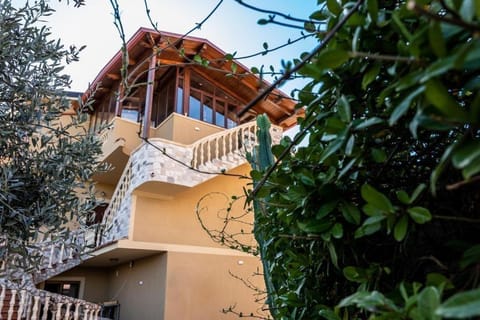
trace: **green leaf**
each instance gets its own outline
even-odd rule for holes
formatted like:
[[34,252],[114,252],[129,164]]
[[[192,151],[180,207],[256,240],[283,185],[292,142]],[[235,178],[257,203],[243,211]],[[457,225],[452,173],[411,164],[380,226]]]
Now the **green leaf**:
[[443,57],[445,56],[447,51],[445,43],[442,32],[440,27],[440,23],[437,21],[432,21],[428,30],[429,42],[430,46],[437,57]]
[[320,220],[321,219],[323,218],[333,211],[337,206],[338,201],[332,201],[325,204],[323,204],[317,212],[315,217]]
[[328,9],[333,15],[338,16],[342,11],[342,6],[336,1],[338,0],[327,0],[327,7]]
[[338,268],[338,258],[334,244],[331,242],[327,242],[327,246],[329,253],[332,264],[337,268]]
[[319,160],[320,163],[324,162],[325,160],[337,151],[342,147],[345,141],[345,137],[343,134],[342,137],[337,138],[330,142],[327,147],[323,150],[322,154]]
[[329,50],[322,51],[319,55],[316,64],[320,69],[334,69],[340,66],[344,63],[349,59],[349,54],[347,51],[339,49],[327,49]]
[[465,318],[477,316],[480,316],[480,289],[475,289],[469,291],[458,293],[448,299],[437,308],[435,314],[443,317],[456,318]]
[[465,178],[463,179],[468,179],[477,174],[480,172],[480,157],[478,157],[476,161],[474,161],[465,167],[462,171],[462,176]]
[[387,158],[387,156],[384,150],[376,148],[372,148],[371,151],[372,156],[373,160],[377,163],[383,163]]
[[355,239],[356,238],[361,238],[361,237],[375,233],[381,229],[381,222],[387,217],[383,216],[374,216],[366,219],[362,225],[362,226],[357,229],[354,234]]
[[196,54],[193,59],[194,61],[200,64],[204,63],[203,62],[203,60],[201,56],[197,54]]
[[463,0],[459,12],[464,21],[470,22],[472,21],[474,16],[475,16],[475,1],[473,0]]
[[465,269],[467,267],[472,264],[477,264],[480,260],[480,244],[478,244],[471,247],[464,252],[462,257],[460,261],[460,267],[461,269]]
[[316,31],[316,24],[314,22],[310,21],[305,21],[304,24],[304,28],[307,32],[312,33]]
[[450,94],[447,89],[441,82],[435,79],[430,79],[426,84],[426,89],[425,94],[428,100],[442,113],[447,116],[452,120],[462,121],[468,121],[468,115],[467,113]]
[[453,152],[459,143],[460,139],[447,147],[442,155],[438,164],[432,172],[431,174],[430,181],[430,188],[434,196],[436,193],[436,184],[448,161],[450,159]]
[[431,220],[432,216],[430,212],[427,208],[417,206],[407,209],[407,211],[412,219],[413,220],[417,223],[419,224],[423,224]]
[[337,101],[337,108],[340,118],[343,122],[347,123],[351,121],[351,110],[350,105],[347,99],[343,94]]
[[411,198],[410,199],[410,203],[416,202],[415,201],[422,192],[426,189],[426,185],[423,183],[422,183],[417,186],[412,194]]
[[312,233],[319,234],[324,232],[328,230],[332,227],[332,222],[329,221],[312,219],[313,220],[308,220],[304,222],[297,221],[297,225],[299,229],[307,233]]
[[365,90],[371,82],[375,80],[378,75],[380,71],[380,64],[376,64],[368,70],[364,75],[362,81],[362,89],[364,89]]
[[443,275],[439,273],[431,272],[433,273],[428,273],[426,279],[426,285],[428,286],[432,286],[440,288],[451,289],[455,288],[454,287],[452,283],[448,278]]
[[454,152],[452,156],[452,163],[456,169],[462,169],[470,165],[471,163],[480,161],[480,140],[472,140],[459,146]]
[[360,122],[352,127],[356,130],[361,130],[377,124],[383,123],[384,121],[380,118],[376,117],[372,117],[364,120],[358,121]]
[[339,303],[338,307],[345,307],[354,305],[361,309],[365,309],[371,312],[376,311],[380,309],[389,309],[395,311],[399,311],[399,309],[391,300],[387,298],[381,293],[377,291],[368,292],[364,291],[360,291],[353,294],[345,298]]
[[353,133],[349,138],[346,144],[345,149],[345,155],[350,156],[352,155],[353,149],[355,145],[355,136]]
[[423,319],[434,320],[440,320],[440,317],[434,313],[440,303],[440,294],[437,288],[429,286],[425,288],[419,293],[418,298],[418,305],[417,305],[419,313],[423,316]]
[[345,277],[346,278],[350,281],[362,283],[368,280],[367,275],[367,274],[364,269],[356,267],[350,266],[348,266],[343,269],[343,273]]
[[339,239],[343,237],[343,225],[339,223],[335,223],[335,224],[330,231],[333,237],[337,239]]
[[389,120],[389,125],[391,126],[395,124],[407,111],[410,107],[412,103],[413,100],[420,94],[424,92],[425,88],[424,86],[419,86],[417,89],[412,92],[396,107],[395,108],[391,114]]
[[408,217],[405,215],[403,215],[398,221],[395,226],[394,229],[394,236],[395,240],[400,242],[401,241],[404,239],[408,229]]
[[342,203],[340,208],[343,216],[347,222],[358,225],[359,224],[360,224],[361,215],[360,211],[357,207],[350,203]]
[[396,192],[397,199],[400,201],[405,204],[409,204],[411,203],[410,198],[407,193],[403,190],[400,190]]
[[318,314],[324,318],[324,319],[331,320],[342,320],[335,312],[329,309],[321,309]]
[[378,18],[378,1],[376,0],[367,0],[367,4],[368,12],[372,20],[372,21],[377,22]]
[[395,210],[392,204],[388,198],[382,193],[378,191],[374,188],[368,184],[364,184],[361,188],[361,194],[363,199],[368,203],[381,210],[392,214]]

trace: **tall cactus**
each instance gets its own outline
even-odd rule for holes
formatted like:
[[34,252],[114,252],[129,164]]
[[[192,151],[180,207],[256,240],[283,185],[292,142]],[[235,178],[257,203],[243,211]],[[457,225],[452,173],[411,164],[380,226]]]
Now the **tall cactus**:
[[[267,214],[263,203],[254,197],[253,199],[254,217],[254,227],[253,232],[258,245],[260,257],[262,262],[264,278],[267,292],[267,301],[271,314],[275,319],[278,312],[275,302],[274,295],[276,291],[271,276],[271,266],[270,261],[266,259],[267,245],[268,238],[266,233],[260,224],[260,217]],[[271,126],[269,119],[266,115],[259,115],[257,118],[257,131],[258,145],[253,149],[252,153],[248,156],[248,160],[253,170],[263,172],[274,163],[274,157],[271,148],[272,142],[269,130]],[[254,179],[254,186],[258,185],[258,181]]]

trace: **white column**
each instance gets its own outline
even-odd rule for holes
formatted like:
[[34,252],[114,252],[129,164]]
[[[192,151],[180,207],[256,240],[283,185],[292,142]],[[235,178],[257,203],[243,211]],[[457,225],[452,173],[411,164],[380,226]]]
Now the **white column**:
[[74,315],[73,318],[74,320],[78,320],[79,318],[80,306],[81,306],[79,302],[76,302]]
[[64,318],[65,320],[69,320],[70,318],[70,308],[72,304],[73,303],[69,302],[66,305],[66,310]]
[[14,311],[15,301],[17,292],[18,291],[14,289],[12,290],[11,291],[11,296],[7,319],[10,320],[12,320],[13,315]]
[[33,298],[34,302],[32,310],[31,319],[32,320],[37,320],[38,318],[39,307],[39,303],[40,297],[38,296],[34,296]]
[[62,302],[58,302],[57,304],[57,308],[56,313],[55,320],[61,320],[61,308],[63,304]]
[[20,293],[20,300],[19,307],[17,311],[17,320],[21,320],[23,312],[25,306],[26,298],[26,292],[25,290],[21,290]]
[[0,320],[2,319],[1,310],[3,309],[3,305],[6,293],[6,286],[2,285],[1,284],[2,291],[1,289],[0,298]]
[[47,317],[49,309],[50,296],[46,296],[44,305],[43,312],[42,320],[47,320]]

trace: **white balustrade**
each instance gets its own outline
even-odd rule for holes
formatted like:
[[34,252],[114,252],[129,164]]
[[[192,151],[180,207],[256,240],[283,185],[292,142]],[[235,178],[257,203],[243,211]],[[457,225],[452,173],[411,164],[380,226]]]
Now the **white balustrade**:
[[[1,284],[0,307],[8,306],[8,311],[7,320],[19,320],[23,319],[34,320],[38,320],[41,313],[42,315],[41,320],[47,320],[49,316],[53,316],[53,320],[77,320],[81,318],[91,320],[97,320],[102,306],[92,303],[86,301],[48,292],[49,291],[40,290],[34,287],[26,289],[10,289],[5,285]],[[12,295],[8,300],[7,292]],[[0,319],[2,319],[1,312],[0,313]]]

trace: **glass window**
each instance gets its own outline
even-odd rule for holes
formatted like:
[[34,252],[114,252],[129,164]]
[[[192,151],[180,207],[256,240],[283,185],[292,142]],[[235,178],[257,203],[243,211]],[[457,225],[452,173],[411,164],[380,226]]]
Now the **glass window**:
[[191,95],[189,98],[189,116],[196,119],[201,119],[200,116],[200,112],[201,104],[200,100],[201,98],[201,94],[195,90],[191,90]]
[[223,114],[218,112],[216,112],[215,123],[218,126],[225,127],[225,118]]
[[183,87],[178,87],[177,90],[177,94],[176,92],[177,97],[176,106],[176,112],[180,114],[183,114]]
[[137,109],[122,109],[121,117],[135,122],[138,122],[139,117],[139,113]]
[[203,119],[201,120],[211,123],[213,123],[213,98],[209,96],[205,95],[203,95]]

